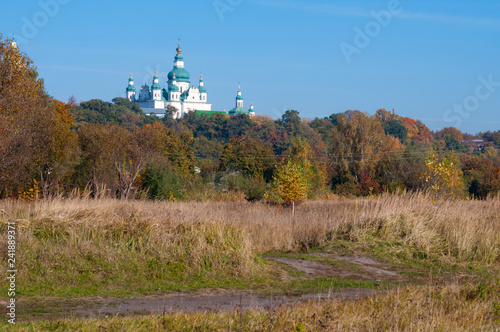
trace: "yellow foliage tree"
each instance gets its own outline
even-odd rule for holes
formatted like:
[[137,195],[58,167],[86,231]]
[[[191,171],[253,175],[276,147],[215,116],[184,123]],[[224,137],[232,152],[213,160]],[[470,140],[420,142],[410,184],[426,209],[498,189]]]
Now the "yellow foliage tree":
[[277,185],[276,189],[278,194],[284,202],[292,204],[292,214],[295,215],[295,202],[304,199],[306,196],[309,188],[307,175],[303,167],[299,164],[289,160],[288,163],[279,168],[274,178]]
[[304,174],[307,181],[308,190],[306,194],[309,198],[313,198],[315,193],[322,192],[327,184],[327,176],[326,163],[321,163],[315,155],[313,150],[307,142],[301,139],[296,139],[290,150],[288,158],[292,162],[298,165],[302,168]]
[[428,188],[436,195],[444,195],[450,197],[464,197],[464,187],[463,176],[458,159],[453,152],[449,154],[440,156],[437,152],[432,154],[426,158],[425,162],[427,169],[422,177],[425,181]]

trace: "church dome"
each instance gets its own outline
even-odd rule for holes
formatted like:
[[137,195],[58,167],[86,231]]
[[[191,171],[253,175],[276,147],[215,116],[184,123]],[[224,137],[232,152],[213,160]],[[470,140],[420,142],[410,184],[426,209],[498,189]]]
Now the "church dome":
[[238,107],[231,109],[228,113],[229,115],[244,114],[249,114],[250,112],[242,107]]
[[178,86],[176,85],[172,85],[169,87],[169,91],[176,92],[180,91]]
[[169,81],[173,81],[174,79],[174,72],[175,74],[175,80],[178,82],[188,82],[189,84],[190,75],[188,71],[183,68],[181,68],[175,67],[173,70],[168,73],[168,79]]

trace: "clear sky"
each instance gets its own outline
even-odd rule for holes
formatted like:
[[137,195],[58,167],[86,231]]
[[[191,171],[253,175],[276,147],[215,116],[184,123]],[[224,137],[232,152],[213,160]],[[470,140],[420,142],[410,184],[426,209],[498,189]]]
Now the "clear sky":
[[453,126],[470,133],[500,129],[500,1],[430,0],[392,0],[386,1],[346,0],[333,1],[321,0],[295,1],[285,0],[113,1],[41,0],[37,1],[4,1],[0,14],[0,31],[6,39],[14,34],[20,48],[34,60],[45,82],[48,93],[65,102],[73,94],[79,102],[95,98],[109,101],[118,96],[124,97],[129,74],[133,73],[138,88],[146,79],[150,85],[155,70],[159,72],[161,85],[166,87],[166,74],[172,69],[177,43],[180,37],[187,69],[191,75],[191,82],[197,85],[199,74],[203,74],[209,98],[215,110],[232,109],[240,81],[246,108],[252,99],[257,113],[277,118],[287,109],[297,109],[302,117],[313,118],[356,109],[372,114],[379,108],[393,109],[393,104],[398,114],[422,120],[432,130]]

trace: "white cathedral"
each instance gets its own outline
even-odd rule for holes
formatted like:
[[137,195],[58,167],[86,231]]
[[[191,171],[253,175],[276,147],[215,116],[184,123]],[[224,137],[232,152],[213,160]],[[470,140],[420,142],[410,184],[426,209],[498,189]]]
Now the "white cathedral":
[[[207,91],[204,86],[203,78],[200,74],[199,87],[190,87],[190,74],[184,67],[184,59],[182,55],[182,49],[179,42],[177,49],[177,53],[175,57],[173,70],[168,73],[167,89],[161,88],[156,71],[151,88],[145,83],[141,88],[138,95],[137,95],[132,74],[130,76],[128,86],[126,89],[126,97],[131,101],[137,102],[145,114],[151,115],[155,115],[161,118],[165,116],[167,106],[173,106],[177,110],[173,115],[174,119],[179,119],[189,112],[212,113],[212,104],[208,103]],[[241,89],[239,88],[236,100],[236,107],[229,111],[229,115],[242,114],[255,115],[253,104],[249,110],[243,109],[243,99],[241,95]]]

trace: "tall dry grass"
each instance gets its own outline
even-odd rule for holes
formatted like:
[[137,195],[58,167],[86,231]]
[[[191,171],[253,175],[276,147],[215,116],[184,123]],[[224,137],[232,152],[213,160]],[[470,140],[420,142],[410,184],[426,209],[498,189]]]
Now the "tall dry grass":
[[84,319],[80,318],[22,323],[15,325],[19,331],[65,331],[69,330],[88,331],[241,331],[497,331],[500,326],[500,309],[498,289],[490,288],[483,290],[470,285],[451,284],[444,286],[410,286],[391,292],[373,295],[357,300],[345,301],[337,300],[303,303],[290,306],[281,306],[268,311],[259,310],[220,312],[159,314],[144,316],[118,316]]
[[[112,282],[118,286],[150,280],[152,287],[162,287],[166,279],[174,280],[228,278],[243,278],[260,275],[263,266],[255,259],[255,254],[270,251],[292,251],[315,246],[320,246],[339,239],[363,242],[375,240],[401,244],[435,258],[457,262],[475,262],[487,265],[500,263],[500,197],[483,201],[459,201],[437,200],[423,194],[402,194],[363,199],[307,202],[298,207],[296,216],[292,217],[288,209],[244,202],[183,202],[121,201],[109,199],[57,199],[32,202],[0,201],[0,230],[6,235],[6,222],[16,220],[20,234],[18,258],[21,281],[26,284],[44,285],[48,294],[55,287],[87,284],[96,287]],[[1,266],[6,266],[7,241],[4,235],[0,241],[2,255]],[[33,293],[45,293],[34,289]]]

